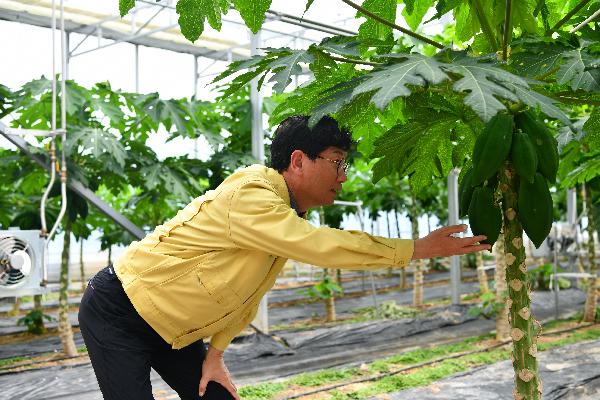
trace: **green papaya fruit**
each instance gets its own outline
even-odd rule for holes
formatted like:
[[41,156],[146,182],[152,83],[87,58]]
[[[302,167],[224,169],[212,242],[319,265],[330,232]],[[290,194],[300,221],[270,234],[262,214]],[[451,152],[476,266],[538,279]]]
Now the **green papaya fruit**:
[[494,203],[494,191],[488,187],[476,187],[474,188],[469,208],[469,221],[471,230],[474,235],[486,235],[487,239],[481,242],[492,245],[497,241],[501,229],[502,221],[502,217],[500,209]]
[[537,168],[538,160],[536,150],[530,138],[527,134],[520,132],[515,132],[513,136],[511,152],[511,158],[514,167],[520,177],[527,180],[531,183],[533,183]]
[[492,176],[499,170],[508,156],[510,151],[513,133],[513,118],[511,114],[500,112],[493,117],[485,126],[483,131],[478,138],[475,145],[473,155],[473,178],[472,185],[475,186],[479,185]]
[[558,145],[557,141],[547,128],[543,122],[538,120],[533,112],[528,111],[516,115],[516,125],[529,136],[537,154],[538,160],[537,170],[551,183],[555,183],[559,162]]
[[518,199],[518,218],[525,232],[537,248],[541,245],[549,233],[553,222],[553,203],[546,179],[541,173],[536,173],[532,184],[525,179],[521,179],[519,188]]
[[473,171],[471,167],[464,175],[461,182],[459,186],[459,217],[465,217],[468,213],[468,211],[473,191],[473,187],[471,183],[472,179],[472,173]]

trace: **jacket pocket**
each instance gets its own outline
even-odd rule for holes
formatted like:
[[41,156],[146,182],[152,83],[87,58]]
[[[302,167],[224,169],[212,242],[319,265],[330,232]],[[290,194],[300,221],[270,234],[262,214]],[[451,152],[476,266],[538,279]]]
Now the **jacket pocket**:
[[200,283],[217,303],[229,310],[242,304],[240,297],[237,294],[224,279],[222,275],[215,269],[206,269],[202,268],[198,270],[197,275]]
[[157,314],[162,316],[168,324],[172,327],[171,336],[178,336],[186,332],[204,328],[220,320],[241,304],[237,295],[215,276],[202,272],[204,265],[202,265],[151,287],[147,291],[148,296]]

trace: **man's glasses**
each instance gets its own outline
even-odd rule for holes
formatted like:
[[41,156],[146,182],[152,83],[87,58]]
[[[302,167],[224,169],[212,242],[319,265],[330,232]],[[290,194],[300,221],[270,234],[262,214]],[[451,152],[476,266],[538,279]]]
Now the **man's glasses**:
[[337,160],[333,160],[325,157],[319,156],[316,157],[322,159],[323,159],[328,161],[334,164],[336,167],[337,176],[339,177],[340,173],[340,170],[343,170],[346,175],[350,165],[350,163],[343,159]]

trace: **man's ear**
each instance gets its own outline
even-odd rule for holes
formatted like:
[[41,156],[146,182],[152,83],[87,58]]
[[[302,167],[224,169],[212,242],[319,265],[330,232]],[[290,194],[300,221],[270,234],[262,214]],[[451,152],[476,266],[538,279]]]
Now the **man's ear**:
[[302,169],[302,164],[304,160],[304,153],[300,150],[295,150],[291,153],[290,158],[290,165],[288,169],[290,169],[295,172],[297,172]]

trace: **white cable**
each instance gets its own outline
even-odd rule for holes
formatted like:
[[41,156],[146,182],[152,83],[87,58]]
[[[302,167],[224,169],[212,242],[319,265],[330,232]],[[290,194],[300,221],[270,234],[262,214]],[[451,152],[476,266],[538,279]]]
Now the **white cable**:
[[595,13],[578,25],[572,29],[569,33],[574,33],[576,32],[593,20],[600,15],[600,9],[595,12]]

